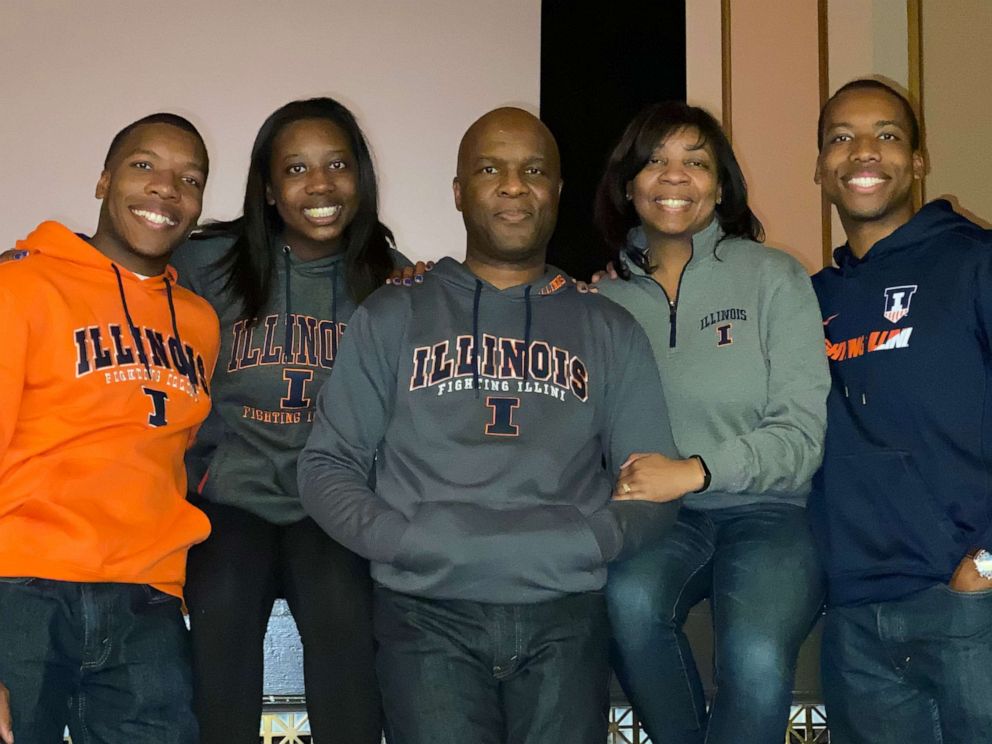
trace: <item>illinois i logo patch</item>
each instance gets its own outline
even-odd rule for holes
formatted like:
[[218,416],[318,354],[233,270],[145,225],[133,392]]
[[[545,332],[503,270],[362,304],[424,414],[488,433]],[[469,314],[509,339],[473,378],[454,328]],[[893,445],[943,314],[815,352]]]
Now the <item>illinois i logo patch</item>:
[[886,288],[884,291],[885,302],[883,315],[886,319],[895,324],[907,316],[910,310],[910,305],[912,297],[917,290],[918,285],[906,285]]

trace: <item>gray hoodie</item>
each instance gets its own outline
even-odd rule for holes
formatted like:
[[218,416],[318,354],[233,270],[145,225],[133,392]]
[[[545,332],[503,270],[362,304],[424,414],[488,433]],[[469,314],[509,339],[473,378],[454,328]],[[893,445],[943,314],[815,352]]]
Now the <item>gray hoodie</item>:
[[[686,495],[685,507],[709,509],[764,502],[786,502],[804,506],[812,477],[821,462],[826,418],[825,403],[830,384],[817,301],[805,269],[788,254],[745,239],[724,237],[716,220],[693,237],[693,252],[681,278],[676,305],[671,306],[660,284],[627,259],[632,279],[600,282],[600,292],[628,309],[648,333],[660,372],[680,456],[701,455],[711,472],[712,482],[706,493]],[[644,235],[639,229],[632,231],[629,252],[644,249]]]
[[[374,580],[394,590],[423,597],[502,603],[536,602],[603,587],[607,563],[662,535],[677,514],[678,503],[611,502],[611,491],[620,465],[631,452],[674,452],[668,417],[647,338],[628,313],[602,297],[577,293],[569,281],[552,266],[536,283],[498,290],[452,259],[443,259],[418,289],[380,288],[355,312],[332,378],[319,395],[315,425],[299,464],[300,492],[306,509],[334,539],[371,560]],[[367,474],[374,460],[376,485],[370,489]]]
[[[180,283],[208,300],[221,320],[221,348],[214,377],[213,409],[186,458],[190,486],[209,501],[236,506],[276,524],[290,524],[306,517],[297,492],[296,461],[310,431],[317,393],[332,370],[340,340],[355,307],[346,289],[343,254],[312,261],[300,261],[276,241],[271,248],[278,253],[271,295],[255,326],[240,317],[241,310],[223,287],[225,276],[214,266],[234,241],[232,236],[190,240],[175,253],[171,262],[178,272]],[[396,252],[393,261],[402,266],[409,263]]]

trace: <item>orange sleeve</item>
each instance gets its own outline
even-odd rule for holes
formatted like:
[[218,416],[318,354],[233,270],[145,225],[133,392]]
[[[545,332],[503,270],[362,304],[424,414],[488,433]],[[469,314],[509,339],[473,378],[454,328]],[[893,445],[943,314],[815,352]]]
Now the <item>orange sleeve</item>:
[[29,334],[28,320],[25,309],[11,293],[9,288],[0,283],[0,349],[0,429],[0,460],[5,455],[12,438],[17,423],[24,384]]

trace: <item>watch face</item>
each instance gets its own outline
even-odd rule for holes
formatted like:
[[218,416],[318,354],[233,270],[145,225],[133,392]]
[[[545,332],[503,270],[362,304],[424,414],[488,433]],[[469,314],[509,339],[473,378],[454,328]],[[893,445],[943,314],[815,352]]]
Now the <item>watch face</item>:
[[977,570],[982,577],[988,579],[992,579],[992,555],[988,551],[983,549],[978,551],[973,558]]

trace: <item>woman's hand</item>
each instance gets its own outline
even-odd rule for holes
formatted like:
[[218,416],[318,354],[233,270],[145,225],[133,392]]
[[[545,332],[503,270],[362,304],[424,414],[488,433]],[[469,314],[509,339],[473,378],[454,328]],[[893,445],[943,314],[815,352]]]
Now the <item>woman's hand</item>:
[[424,262],[419,260],[414,266],[405,267],[401,269],[397,268],[388,276],[385,282],[387,285],[406,286],[411,286],[415,283],[422,283],[424,280],[424,275],[432,269],[435,265],[433,261]]
[[665,502],[677,499],[688,493],[699,490],[705,482],[705,472],[699,460],[694,457],[683,459],[672,459],[658,453],[632,453],[621,467],[613,496],[616,500],[646,500],[658,502]]

